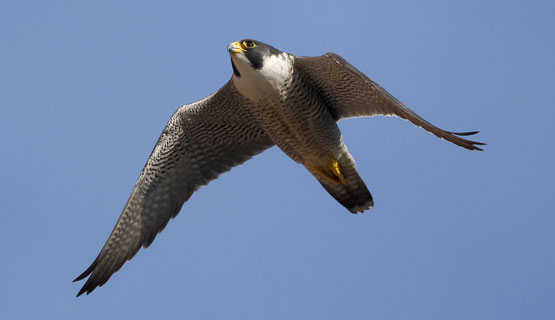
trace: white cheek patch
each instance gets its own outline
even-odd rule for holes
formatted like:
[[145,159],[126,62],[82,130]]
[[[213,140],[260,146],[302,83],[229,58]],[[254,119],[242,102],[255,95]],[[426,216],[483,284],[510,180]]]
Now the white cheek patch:
[[266,58],[260,71],[261,75],[271,84],[271,86],[280,91],[289,79],[290,81],[292,75],[293,69],[293,58],[286,54],[287,53],[283,53],[279,55],[273,55]]
[[241,75],[240,77],[233,76],[233,82],[241,94],[252,100],[262,100],[272,96],[281,92],[291,80],[293,72],[293,64],[294,58],[285,53],[277,55],[266,56],[261,69],[254,69],[246,57],[240,54],[233,57],[236,67]]

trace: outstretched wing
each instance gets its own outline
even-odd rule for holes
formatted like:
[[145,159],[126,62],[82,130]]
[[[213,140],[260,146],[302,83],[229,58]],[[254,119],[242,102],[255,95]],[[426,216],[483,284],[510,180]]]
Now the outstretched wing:
[[341,57],[334,53],[328,53],[318,57],[296,57],[295,64],[296,69],[309,78],[318,90],[320,95],[331,109],[330,111],[337,120],[354,117],[381,115],[396,116],[409,121],[443,139],[470,150],[483,150],[476,145],[485,145],[484,143],[468,140],[458,136],[475,135],[479,131],[455,133],[443,130],[433,125],[425,120],[399,101],[388,92]]
[[236,90],[230,80],[226,85],[208,98],[180,108],[170,119],[140,175],[130,197],[104,247],[89,268],[73,281],[81,280],[90,275],[78,295],[91,292],[98,286],[102,286],[123,264],[137,253],[141,246],[148,247],[160,231],[165,227],[169,220],[177,215],[182,206],[199,187],[206,184],[221,174],[240,164],[274,144],[244,110],[244,106],[248,103]]

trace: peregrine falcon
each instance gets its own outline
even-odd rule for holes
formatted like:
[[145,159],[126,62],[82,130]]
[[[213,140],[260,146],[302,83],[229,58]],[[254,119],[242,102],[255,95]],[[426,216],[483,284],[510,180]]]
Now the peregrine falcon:
[[221,88],[205,99],[180,107],[170,119],[148,159],[116,224],[106,243],[95,260],[74,282],[89,277],[77,296],[92,292],[97,286],[101,286],[143,247],[147,248],[197,189],[250,158],[275,145],[296,162],[302,165],[314,176],[327,192],[352,213],[362,212],[373,206],[373,198],[356,170],[355,162],[344,143],[337,121],[348,118],[379,115],[394,116],[407,120],[437,136],[469,150],[482,150],[479,146],[485,144],[460,137],[474,135],[477,131],[456,133],[443,130],[426,121],[337,54],[329,53],[316,57],[301,57],[286,53],[260,41],[246,39],[228,44],[233,72],[230,80]]

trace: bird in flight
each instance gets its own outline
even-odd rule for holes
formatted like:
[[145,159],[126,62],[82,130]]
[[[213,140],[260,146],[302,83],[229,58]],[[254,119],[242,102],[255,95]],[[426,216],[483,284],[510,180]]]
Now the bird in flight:
[[394,116],[407,120],[439,137],[469,150],[482,150],[479,146],[485,144],[460,137],[474,135],[478,131],[457,133],[443,130],[426,121],[337,54],[329,53],[316,57],[301,57],[286,53],[260,41],[246,39],[228,44],[233,72],[231,79],[213,94],[199,101],[180,107],[169,120],[140,175],[109,238],[95,260],[74,282],[89,277],[77,295],[90,292],[102,285],[143,247],[147,248],[197,189],[215,179],[221,174],[275,145],[296,162],[301,164],[314,176],[327,192],[352,213],[362,212],[373,206],[373,198],[356,170],[353,158],[344,143],[337,121],[348,118],[379,115]]

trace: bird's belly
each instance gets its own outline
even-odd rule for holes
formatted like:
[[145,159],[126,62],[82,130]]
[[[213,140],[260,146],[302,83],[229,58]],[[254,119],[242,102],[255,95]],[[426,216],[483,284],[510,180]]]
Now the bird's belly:
[[279,99],[268,100],[258,113],[258,120],[269,136],[279,148],[295,161],[303,164],[324,162],[329,160],[330,156],[337,158],[342,152],[344,147],[340,131],[335,121],[324,104],[317,95],[288,95]]

